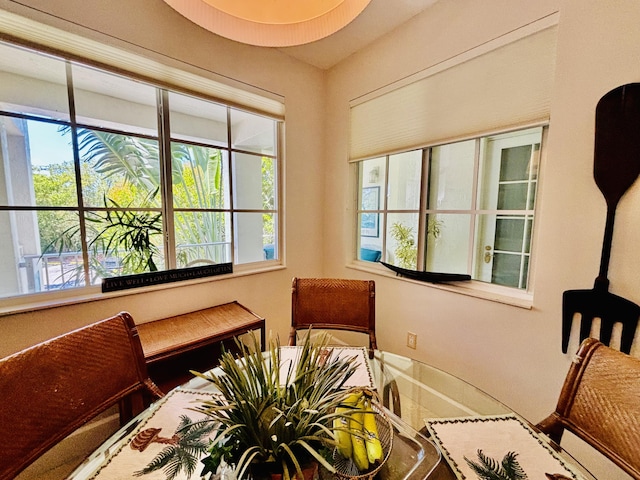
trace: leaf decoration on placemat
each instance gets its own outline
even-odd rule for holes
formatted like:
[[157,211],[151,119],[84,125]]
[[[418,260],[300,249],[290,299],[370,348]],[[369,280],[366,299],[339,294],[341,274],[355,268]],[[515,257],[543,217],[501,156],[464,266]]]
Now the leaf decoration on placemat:
[[474,471],[480,480],[526,480],[529,479],[516,458],[518,454],[512,451],[507,453],[500,462],[484,454],[481,449],[477,449],[478,462],[471,461],[465,455],[464,459],[472,470]]
[[144,469],[135,472],[134,476],[141,476],[160,469],[164,471],[167,480],[173,480],[184,470],[185,474],[189,477],[194,473],[199,464],[200,457],[207,452],[209,445],[209,435],[217,427],[216,423],[208,419],[194,422],[187,415],[181,415],[179,424],[172,438],[159,437],[160,429],[146,429],[137,434],[131,443],[131,448],[143,451],[150,442],[168,444]]

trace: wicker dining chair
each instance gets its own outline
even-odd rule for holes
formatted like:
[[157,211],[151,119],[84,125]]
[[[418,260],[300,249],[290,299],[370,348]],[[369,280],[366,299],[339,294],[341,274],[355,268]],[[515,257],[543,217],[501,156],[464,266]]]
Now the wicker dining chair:
[[369,335],[369,357],[373,359],[373,350],[377,349],[375,330],[375,282],[371,280],[360,280],[325,278],[294,278],[292,282],[292,319],[289,340],[289,345],[296,345],[297,331],[312,328],[342,330],[359,332]]
[[610,348],[593,338],[587,338],[582,343],[570,368],[561,391],[555,411],[536,426],[559,445],[564,431],[570,431],[606,456],[635,479],[640,480],[640,359],[632,357],[617,350]]
[[[298,330],[306,330],[313,328],[324,330],[341,330],[358,332],[368,334],[369,344],[369,357],[373,358],[377,345],[375,329],[375,282],[371,280],[361,280],[326,278],[292,278],[292,317],[289,339],[289,345],[296,345]],[[395,414],[401,416],[400,396],[395,379],[390,379],[385,385],[382,393],[384,406],[388,407],[392,406]]]
[[116,404],[120,404],[120,421],[122,425],[145,408],[155,399],[164,395],[149,378],[135,324],[131,316],[126,312],[73,331],[36,345],[0,360],[0,479],[11,479],[51,448],[88,421]]

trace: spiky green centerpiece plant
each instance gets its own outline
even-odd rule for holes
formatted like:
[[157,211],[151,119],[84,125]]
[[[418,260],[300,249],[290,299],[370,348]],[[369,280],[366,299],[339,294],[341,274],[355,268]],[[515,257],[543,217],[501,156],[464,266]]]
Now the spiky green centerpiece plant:
[[289,480],[296,474],[302,480],[302,468],[314,460],[331,472],[336,471],[327,459],[326,450],[331,450],[336,444],[332,427],[336,407],[344,401],[349,392],[340,389],[356,369],[355,358],[337,360],[327,356],[328,335],[321,335],[312,339],[309,331],[300,350],[297,365],[282,364],[279,343],[271,339],[267,352],[261,352],[259,342],[253,336],[253,349],[237,341],[240,353],[236,356],[229,352],[222,353],[220,367],[222,375],[196,374],[215,384],[222,396],[213,396],[197,409],[222,424],[219,433],[213,440],[210,455],[203,460],[205,467],[203,473],[215,472],[222,456],[227,464],[234,464],[237,479],[247,478],[249,472],[256,478],[258,472],[281,472],[284,480]]

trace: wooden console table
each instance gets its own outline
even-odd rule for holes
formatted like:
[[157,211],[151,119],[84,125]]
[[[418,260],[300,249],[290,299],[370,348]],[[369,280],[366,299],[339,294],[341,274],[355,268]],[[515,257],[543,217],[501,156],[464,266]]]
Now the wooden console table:
[[150,375],[164,391],[191,378],[190,370],[205,371],[217,365],[222,344],[226,341],[225,348],[233,350],[234,344],[230,340],[237,336],[260,329],[261,348],[265,348],[265,320],[236,301],[205,309],[136,325],[139,335]]

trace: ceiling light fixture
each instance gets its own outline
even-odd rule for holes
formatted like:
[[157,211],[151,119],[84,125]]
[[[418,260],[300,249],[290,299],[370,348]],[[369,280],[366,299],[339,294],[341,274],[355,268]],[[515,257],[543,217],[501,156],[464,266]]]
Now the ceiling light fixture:
[[194,0],[163,0],[170,6],[191,21],[214,33],[236,41],[257,46],[280,47],[299,45],[319,40],[332,34],[344,27],[361,13],[371,0]]

